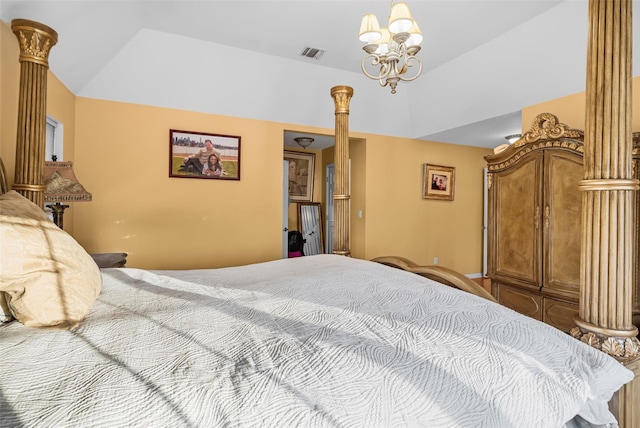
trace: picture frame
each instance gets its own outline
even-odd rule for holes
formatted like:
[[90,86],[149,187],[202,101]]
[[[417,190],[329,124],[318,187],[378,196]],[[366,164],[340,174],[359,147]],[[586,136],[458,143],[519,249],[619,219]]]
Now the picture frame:
[[241,137],[237,136],[200,132],[170,129],[169,138],[169,177],[180,178],[189,178],[223,180],[240,180],[240,167]]
[[429,164],[423,164],[423,183],[422,198],[427,199],[453,201],[455,192],[455,167]]
[[315,153],[308,153],[289,151],[284,151],[284,160],[288,161],[289,165],[288,173],[289,183],[289,196],[290,202],[311,202],[313,197],[314,173]]

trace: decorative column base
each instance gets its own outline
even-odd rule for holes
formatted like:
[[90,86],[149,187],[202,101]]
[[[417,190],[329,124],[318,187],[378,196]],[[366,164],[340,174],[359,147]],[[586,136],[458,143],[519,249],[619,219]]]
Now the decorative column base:
[[638,331],[637,327],[631,330],[614,330],[602,328],[579,319],[574,319],[576,326],[572,328],[570,332],[571,336],[613,357],[624,364],[640,359],[640,341],[637,339]]

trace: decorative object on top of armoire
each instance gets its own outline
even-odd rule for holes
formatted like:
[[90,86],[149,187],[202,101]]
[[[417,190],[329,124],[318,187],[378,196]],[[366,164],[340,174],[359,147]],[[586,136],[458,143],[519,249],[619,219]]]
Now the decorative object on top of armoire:
[[499,302],[517,311],[543,321],[567,332],[573,327],[573,319],[578,313],[580,274],[581,201],[578,184],[583,174],[583,133],[558,122],[557,116],[544,112],[536,117],[531,128],[517,142],[500,152],[485,157],[488,163],[489,210],[488,237],[489,276],[492,282],[492,291]]

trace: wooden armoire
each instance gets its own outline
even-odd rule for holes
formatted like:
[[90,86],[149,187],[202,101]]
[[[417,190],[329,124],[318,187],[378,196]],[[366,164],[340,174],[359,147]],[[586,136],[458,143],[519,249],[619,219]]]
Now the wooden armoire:
[[[579,312],[582,203],[582,195],[578,188],[579,181],[583,179],[583,132],[563,125],[552,113],[542,113],[535,118],[531,129],[523,134],[521,138],[503,150],[485,157],[488,167],[488,275],[491,279],[492,293],[500,303],[517,311],[552,325],[568,333],[573,326],[573,319]],[[638,266],[640,232],[640,197],[636,196],[635,230],[633,238],[636,264],[633,277],[634,324],[640,324],[640,274]],[[634,173],[636,178],[640,177],[640,133],[634,135]]]

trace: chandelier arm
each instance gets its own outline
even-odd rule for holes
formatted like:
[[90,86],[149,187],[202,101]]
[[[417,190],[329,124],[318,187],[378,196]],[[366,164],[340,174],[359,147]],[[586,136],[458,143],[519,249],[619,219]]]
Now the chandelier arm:
[[414,62],[417,63],[418,67],[417,71],[415,75],[410,77],[405,77],[401,74],[399,74],[400,80],[407,82],[412,81],[418,78],[421,74],[423,67],[422,61],[418,58],[414,56],[408,56],[405,61],[404,66],[408,68],[415,66]]
[[[375,80],[379,80],[386,79],[390,72],[391,72],[391,68],[389,68],[386,61],[379,56],[375,54],[369,54],[362,59],[361,64],[361,68],[364,74],[369,78]],[[381,67],[379,75],[372,75],[366,70],[365,65],[370,58],[371,64],[373,67],[380,65]]]

